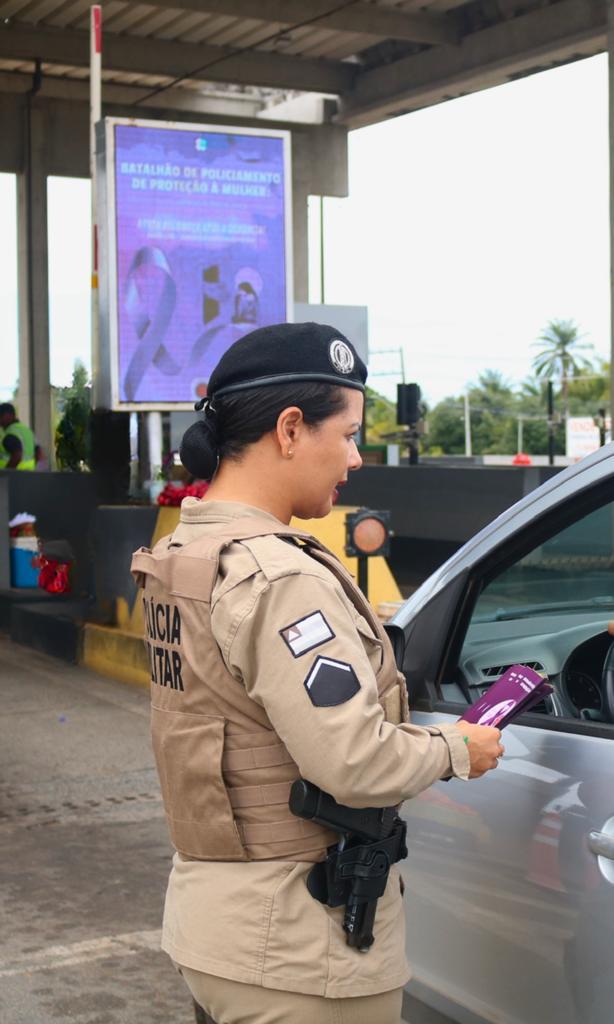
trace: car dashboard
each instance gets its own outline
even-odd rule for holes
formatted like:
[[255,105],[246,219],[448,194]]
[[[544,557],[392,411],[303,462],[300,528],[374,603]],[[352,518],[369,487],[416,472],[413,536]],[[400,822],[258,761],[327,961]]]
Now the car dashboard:
[[576,613],[546,614],[506,621],[478,622],[470,626],[461,655],[455,681],[442,684],[442,698],[446,703],[469,704],[479,699],[510,665],[526,664],[547,676],[554,688],[553,695],[530,712],[598,722],[612,722],[604,691],[603,674],[605,659],[614,639],[607,631],[609,619],[602,617],[596,618],[594,613],[580,614]]

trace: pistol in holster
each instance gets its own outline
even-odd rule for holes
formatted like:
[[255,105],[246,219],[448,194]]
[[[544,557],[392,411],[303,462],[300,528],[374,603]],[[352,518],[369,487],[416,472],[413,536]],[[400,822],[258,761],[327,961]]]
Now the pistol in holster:
[[331,796],[305,780],[299,779],[292,784],[289,803],[290,809],[297,816],[314,821],[339,833],[341,837],[337,845],[329,847],[325,861],[314,865],[307,878],[307,888],[314,898],[330,907],[345,906],[343,925],[348,945],[366,953],[374,941],[373,928],[378,899],[384,894],[391,865],[407,857],[406,824],[398,815],[396,807],[355,809],[337,803]]

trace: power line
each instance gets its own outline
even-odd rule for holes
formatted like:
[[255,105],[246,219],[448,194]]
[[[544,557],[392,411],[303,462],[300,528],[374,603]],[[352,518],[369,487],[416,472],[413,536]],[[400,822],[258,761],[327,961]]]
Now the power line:
[[610,380],[610,374],[596,374],[592,375],[586,374],[587,375],[581,374],[582,375],[568,377],[564,376],[556,378],[556,381],[572,383],[582,383],[583,381],[594,380]]
[[[229,48],[229,51],[220,56],[213,59],[203,65],[177,77],[167,84],[159,86],[131,104],[136,106],[173,87],[188,79],[193,78],[212,68],[232,58],[255,51],[256,45],[259,47],[283,37],[296,30],[318,22],[336,13],[355,5],[360,0],[346,0],[346,2],[339,4],[320,14],[297,23],[291,24],[260,40],[255,44],[251,44],[242,48]],[[257,18],[257,10],[253,14]]]

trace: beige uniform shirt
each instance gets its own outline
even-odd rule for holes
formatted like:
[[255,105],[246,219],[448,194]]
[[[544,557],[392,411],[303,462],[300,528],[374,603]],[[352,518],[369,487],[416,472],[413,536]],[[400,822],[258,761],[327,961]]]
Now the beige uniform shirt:
[[[292,543],[273,536],[250,542],[266,545],[267,578],[247,546],[237,541],[223,552],[210,610],[213,632],[229,672],[243,682],[249,696],[261,705],[304,777],[349,806],[383,806],[401,803],[443,776],[469,777],[469,755],[458,731],[450,724],[431,729],[387,723],[377,699],[375,676],[382,660],[381,644],[327,569]],[[342,926],[343,908],[329,909],[309,896],[305,880],[312,865],[279,860],[220,863],[194,860],[175,854],[166,898],[162,945],[175,962],[200,971],[263,987],[334,997],[369,995],[404,985],[410,976],[405,957],[404,913],[398,870],[393,867],[385,894],[378,903],[375,925],[375,944],[366,956],[347,946]],[[250,513],[276,521],[272,516],[239,503],[186,500],[174,541],[184,544]],[[323,681],[331,664],[333,688],[340,673],[349,679],[347,693],[334,691],[330,704],[319,689],[318,669],[324,666]],[[197,648],[198,637],[189,638]]]

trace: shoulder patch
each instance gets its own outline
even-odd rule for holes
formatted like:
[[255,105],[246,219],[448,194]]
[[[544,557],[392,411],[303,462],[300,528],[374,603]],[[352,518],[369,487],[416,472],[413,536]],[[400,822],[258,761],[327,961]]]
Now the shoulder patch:
[[[251,552],[240,542],[233,542],[220,553],[218,576],[213,589],[212,600],[212,609],[230,592],[248,582],[257,578],[260,572],[260,567]],[[262,582],[266,586],[266,579]]]
[[335,634],[320,611],[316,611],[291,624],[278,632],[290,650],[295,659],[334,638]]
[[297,574],[301,571],[293,556],[293,546],[287,544],[282,538],[272,535],[266,535],[253,538],[243,539],[240,542],[252,555],[265,577],[271,582],[286,576]]
[[316,707],[326,707],[337,706],[350,700],[360,689],[360,684],[353,668],[350,664],[319,656],[303,683],[312,702]]

